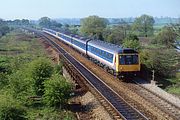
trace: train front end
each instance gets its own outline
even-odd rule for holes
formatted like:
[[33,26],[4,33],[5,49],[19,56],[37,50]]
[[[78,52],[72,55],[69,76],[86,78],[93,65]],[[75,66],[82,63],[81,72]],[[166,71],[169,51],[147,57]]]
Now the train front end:
[[116,55],[116,72],[121,73],[136,73],[136,72],[140,71],[140,57],[137,51],[136,51],[132,49],[124,49],[123,52],[120,53]]

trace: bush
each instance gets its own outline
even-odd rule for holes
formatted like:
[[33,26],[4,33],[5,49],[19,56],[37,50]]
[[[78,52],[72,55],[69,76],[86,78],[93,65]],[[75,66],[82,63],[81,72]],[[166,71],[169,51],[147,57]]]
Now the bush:
[[8,80],[7,74],[5,73],[0,73],[0,89],[1,89],[7,85],[8,85],[9,81]]
[[33,84],[32,78],[30,78],[30,75],[28,73],[28,69],[27,69],[23,68],[25,69],[19,70],[15,72],[9,76],[9,88],[11,91],[12,96],[16,99],[20,100],[23,104],[27,104],[28,100],[27,102],[28,97],[33,96],[34,94],[33,87],[32,83]]
[[146,65],[149,69],[154,70],[155,70],[156,75],[165,76],[165,77],[172,76],[174,75],[179,68],[177,68],[178,66],[179,61],[178,63],[179,60],[180,62],[180,57],[175,50],[171,49],[167,49],[163,48],[164,49],[160,48],[162,49],[156,49],[146,50],[142,51],[140,55],[141,57],[141,63]]
[[5,95],[0,95],[0,119],[3,120],[26,120],[26,110],[21,106],[20,105],[17,101],[13,100],[13,98],[9,96]]
[[44,81],[50,78],[53,72],[53,68],[51,62],[45,58],[40,58],[37,60],[35,60],[30,64],[31,68],[31,77],[33,78],[34,82],[34,87],[36,94],[42,96],[44,92]]
[[9,64],[10,63],[9,59],[11,58],[7,57],[0,56],[0,73],[11,73],[11,68]]
[[46,105],[51,106],[58,107],[62,105],[66,104],[67,100],[70,98],[70,94],[72,86],[67,82],[63,76],[56,74],[54,75],[53,75],[51,79],[47,81],[45,81],[45,93],[43,97],[43,100]]

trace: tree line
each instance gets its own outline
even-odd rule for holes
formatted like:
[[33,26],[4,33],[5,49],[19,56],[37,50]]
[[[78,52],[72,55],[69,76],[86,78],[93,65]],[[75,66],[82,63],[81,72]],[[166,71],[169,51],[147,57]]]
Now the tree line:
[[[133,23],[128,23],[124,20],[122,19],[118,19],[116,20],[116,24],[110,24],[108,20],[108,19],[93,15],[85,18],[82,18],[81,21],[80,26],[78,25],[74,25],[62,24],[51,19],[47,17],[43,17],[38,20],[37,24],[34,24],[34,26],[44,27],[49,28],[56,30],[61,30],[68,31],[72,33],[90,37],[93,39],[97,39],[119,45],[123,47],[129,47],[138,50],[142,55],[148,54],[149,58],[153,57],[154,56],[151,54],[152,50],[155,54],[160,55],[163,54],[165,48],[166,48],[170,49],[165,53],[169,54],[175,53],[177,58],[173,60],[175,61],[179,60],[179,57],[175,50],[176,49],[177,49],[180,44],[179,40],[180,36],[180,22],[178,23],[168,24],[165,26],[157,30],[153,27],[155,22],[153,17],[149,15],[144,14],[136,18]],[[29,25],[33,24],[28,20],[24,19],[20,20],[18,20],[10,21],[6,22],[10,25]],[[151,61],[151,65],[141,57],[141,58],[143,62],[142,63],[147,65],[149,69],[156,69],[157,74],[160,71],[156,65],[154,65],[152,61]],[[174,64],[172,63],[173,64],[168,63],[167,65],[172,66],[179,66],[179,62],[174,62]],[[146,42],[149,44],[146,46],[142,45],[142,42]],[[174,70],[179,68],[173,67],[166,67],[168,68],[172,68]],[[167,75],[166,71],[165,73],[161,73],[161,75]],[[170,58],[163,58],[168,60]],[[161,53],[157,53],[158,50]],[[153,60],[157,60],[155,58],[151,60]],[[172,53],[169,51],[171,51],[174,50]],[[163,70],[163,66],[162,64],[162,68]],[[2,30],[5,31],[7,30]],[[147,53],[144,52],[146,51]]]

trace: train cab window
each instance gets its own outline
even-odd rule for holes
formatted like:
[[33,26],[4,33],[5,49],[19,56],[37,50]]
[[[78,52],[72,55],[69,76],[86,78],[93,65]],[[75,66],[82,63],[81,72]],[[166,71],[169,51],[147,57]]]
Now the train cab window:
[[123,65],[125,64],[125,56],[121,55],[120,56],[120,64]]
[[121,65],[125,65],[138,64],[138,55],[120,55],[120,63]]
[[138,55],[133,55],[133,62],[134,64],[138,64]]

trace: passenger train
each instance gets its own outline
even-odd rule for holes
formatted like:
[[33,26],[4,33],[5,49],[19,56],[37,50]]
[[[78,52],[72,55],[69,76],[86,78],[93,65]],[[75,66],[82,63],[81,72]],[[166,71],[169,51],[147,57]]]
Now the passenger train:
[[43,28],[43,32],[47,33],[55,37],[76,49],[80,52],[98,61],[109,69],[113,70],[117,75],[127,73],[134,73],[140,71],[140,61],[138,52],[133,49],[129,48],[123,48],[119,46],[102,41],[98,40],[90,39],[78,36],[78,35],[69,34],[64,32],[59,32],[49,29]]

